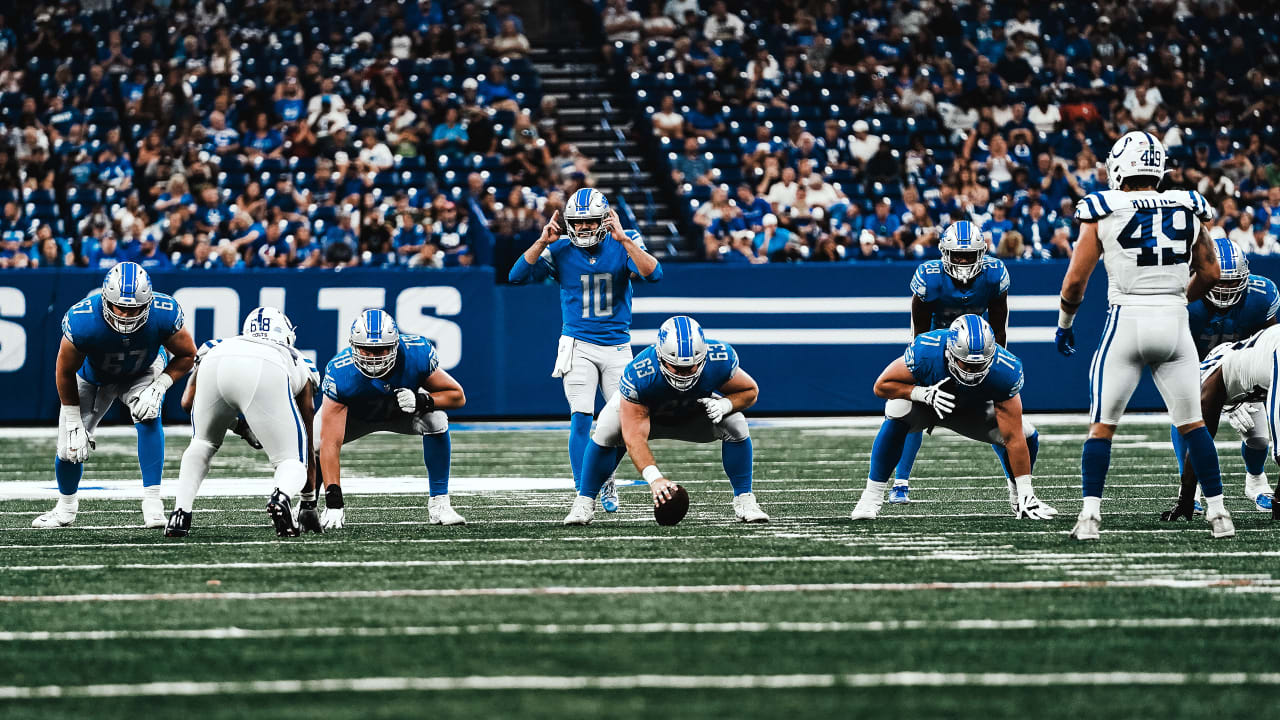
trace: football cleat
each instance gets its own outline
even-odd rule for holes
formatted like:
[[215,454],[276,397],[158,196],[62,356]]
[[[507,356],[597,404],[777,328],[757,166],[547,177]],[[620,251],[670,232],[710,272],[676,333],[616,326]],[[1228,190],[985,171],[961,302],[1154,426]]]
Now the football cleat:
[[905,484],[901,485],[895,485],[891,488],[888,499],[889,504],[907,504],[911,502],[909,496],[909,486]]
[[1272,507],[1274,504],[1275,496],[1270,493],[1259,493],[1257,497],[1253,499],[1253,505],[1263,512],[1270,512]]
[[166,522],[163,502],[159,497],[153,498],[144,498],[141,503],[141,506],[145,528],[162,528],[166,527]]
[[1273,494],[1266,473],[1256,476],[1246,474],[1245,485],[1245,494],[1255,505],[1259,511],[1268,511],[1272,509]]
[[73,504],[70,508],[65,507],[61,502],[50,511],[34,519],[32,523],[32,528],[41,528],[45,529],[63,527],[71,525],[75,520],[77,515],[78,503]]
[[1212,511],[1207,512],[1205,516],[1206,521],[1211,525],[1211,536],[1216,539],[1233,537],[1236,532],[1230,513],[1224,507],[1220,513],[1216,513]]
[[851,519],[855,521],[862,520],[871,520],[876,519],[883,503],[883,497],[882,493],[872,490],[868,490],[864,489],[859,500],[851,514]]
[[300,502],[295,520],[298,524],[301,532],[305,533],[309,532],[319,534],[323,533],[320,516],[317,510],[317,502],[313,500],[309,501],[305,501]]
[[273,492],[266,507],[267,511],[273,522],[278,537],[299,537],[300,531],[294,521],[289,497],[277,488]]
[[1018,498],[1015,516],[1018,519],[1051,520],[1057,515],[1057,510],[1039,500],[1033,493]]
[[602,486],[600,494],[600,500],[602,508],[609,513],[617,512],[619,507],[619,500],[617,486],[615,478],[611,475]]
[[733,506],[737,519],[742,522],[751,523],[762,523],[769,522],[770,518],[759,506],[753,493],[748,492],[733,497]]
[[430,497],[428,502],[429,520],[430,524],[447,526],[464,525],[466,520],[451,507],[451,503],[448,494]]
[[584,526],[590,524],[594,518],[594,511],[595,499],[579,495],[575,498],[569,514],[564,518],[563,525],[573,525]]
[[1086,511],[1082,511],[1078,517],[1076,524],[1070,532],[1069,537],[1082,541],[1093,540],[1098,540],[1100,537],[1100,529],[1101,519],[1099,514],[1090,514]]
[[180,509],[175,509],[171,514],[165,527],[164,537],[187,537],[190,532],[192,517],[192,513],[184,511]]

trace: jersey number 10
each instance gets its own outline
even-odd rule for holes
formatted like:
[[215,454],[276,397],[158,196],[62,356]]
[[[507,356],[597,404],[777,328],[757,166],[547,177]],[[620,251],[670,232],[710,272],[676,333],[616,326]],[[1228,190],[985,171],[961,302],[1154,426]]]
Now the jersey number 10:
[[1119,235],[1118,241],[1121,247],[1127,250],[1137,250],[1136,261],[1137,266],[1163,266],[1180,264],[1188,262],[1194,237],[1195,227],[1191,211],[1185,207],[1139,208]]
[[598,274],[583,274],[579,277],[582,288],[582,318],[601,317],[610,317],[613,313],[612,275],[605,273]]

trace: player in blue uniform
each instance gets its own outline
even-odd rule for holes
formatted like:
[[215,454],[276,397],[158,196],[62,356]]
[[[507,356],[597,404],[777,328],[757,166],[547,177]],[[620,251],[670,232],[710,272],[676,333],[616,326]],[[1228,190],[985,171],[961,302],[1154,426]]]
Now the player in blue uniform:
[[164,434],[160,416],[164,395],[173,382],[187,374],[193,366],[196,350],[190,334],[184,327],[182,308],[168,295],[154,292],[147,272],[133,262],[122,262],[111,269],[104,279],[101,291],[75,304],[65,314],[62,323],[63,336],[56,361],[55,377],[61,408],[55,474],[61,495],[55,508],[33,520],[32,527],[51,528],[71,525],[78,511],[77,492],[85,461],[94,445],[93,432],[117,398],[127,406],[137,431],[137,448],[143,487],[142,509],[146,528],[162,528],[165,524],[164,507],[159,495],[164,460]]
[[[597,390],[607,402],[617,391],[622,372],[632,358],[630,343],[632,277],[656,283],[662,276],[661,264],[646,251],[642,238],[635,230],[623,230],[617,213],[611,209],[602,192],[583,187],[570,197],[564,209],[565,235],[561,236],[555,214],[544,228],[541,237],[516,261],[508,277],[513,285],[552,277],[560,287],[562,326],[553,377],[563,377],[564,391],[571,410],[569,456],[576,489],[581,489],[582,459],[589,440]],[[617,487],[611,477],[605,484],[601,497],[602,505],[607,512],[617,511]]]
[[880,511],[891,469],[899,461],[905,441],[910,432],[942,426],[972,439],[995,445],[1009,485],[1011,507],[1016,518],[1051,519],[1058,513],[1035,496],[1031,480],[1038,447],[1038,431],[1023,417],[1020,393],[1024,380],[1021,361],[996,343],[990,325],[978,315],[957,317],[949,329],[929,331],[916,337],[901,358],[890,364],[875,382],[875,395],[886,399],[886,418],[873,444],[868,481],[851,516],[853,520],[875,519]]
[[[325,486],[326,506],[321,525],[327,530],[344,527],[344,501],[341,488],[340,447],[372,432],[382,431],[421,436],[429,487],[428,515],[430,524],[461,525],[466,520],[452,508],[448,494],[451,448],[446,410],[460,408],[465,404],[465,393],[457,381],[441,368],[434,348],[425,337],[400,333],[390,315],[378,308],[362,310],[351,328],[349,347],[333,357],[327,365],[322,385],[323,401],[315,420],[314,445],[318,448],[320,477]],[[303,508],[317,499],[308,487],[300,496]]]
[[[911,282],[912,300],[912,332],[916,336],[929,331],[948,328],[955,319],[964,314],[986,315],[993,330],[997,344],[1005,347],[1008,315],[1008,295],[1010,280],[1007,269],[1000,259],[986,256],[987,244],[984,234],[970,221],[958,221],[947,228],[938,244],[943,258],[924,262],[918,268]],[[909,480],[924,432],[914,432],[908,436],[901,460],[896,467],[894,484],[889,497],[890,504],[909,503]]]
[[[1280,294],[1275,283],[1266,277],[1250,274],[1247,259],[1235,244],[1225,238],[1214,239],[1214,247],[1221,271],[1219,280],[1203,299],[1188,304],[1189,324],[1199,357],[1203,361],[1212,349],[1222,344],[1241,341],[1276,323],[1276,315],[1280,305]],[[1242,437],[1241,452],[1246,468],[1245,493],[1260,511],[1270,511],[1273,500],[1265,470],[1269,440],[1266,409],[1261,402],[1245,402],[1225,408],[1220,413]],[[1186,450],[1181,434],[1172,427],[1171,436],[1182,476]]]
[[736,518],[744,522],[768,522],[769,516],[761,510],[752,491],[752,444],[743,411],[755,404],[759,391],[756,383],[739,365],[737,354],[730,345],[706,338],[697,322],[686,316],[676,316],[663,323],[659,330],[656,344],[645,349],[626,367],[618,392],[606,403],[584,456],[582,484],[564,525],[584,525],[593,521],[595,498],[606,478],[616,469],[620,456],[614,449],[624,447],[650,487],[656,507],[669,499],[675,485],[657,468],[648,440],[662,438],[705,443],[721,440],[722,463],[734,491],[733,506]]

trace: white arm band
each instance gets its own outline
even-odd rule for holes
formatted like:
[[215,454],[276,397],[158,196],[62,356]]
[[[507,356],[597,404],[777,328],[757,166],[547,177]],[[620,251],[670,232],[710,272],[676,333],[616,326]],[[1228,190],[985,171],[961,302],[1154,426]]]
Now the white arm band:
[[1059,314],[1058,325],[1059,328],[1067,329],[1071,328],[1074,320],[1075,313],[1069,313],[1065,310],[1060,308]]
[[642,473],[643,479],[650,484],[659,479],[665,478],[663,474],[655,465],[649,465],[643,469]]

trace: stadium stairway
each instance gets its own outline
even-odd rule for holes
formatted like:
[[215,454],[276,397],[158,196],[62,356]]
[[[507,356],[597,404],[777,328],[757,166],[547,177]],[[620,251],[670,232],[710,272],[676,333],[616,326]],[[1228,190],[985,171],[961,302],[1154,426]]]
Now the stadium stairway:
[[618,95],[618,89],[610,86],[608,70],[597,51],[575,47],[571,48],[540,48],[531,53],[530,58],[541,79],[544,96],[556,97],[564,139],[574,144],[581,152],[594,160],[593,172],[596,187],[604,192],[615,205],[621,205],[620,213],[642,233],[650,250],[661,256],[677,255],[682,239],[675,223],[673,211],[665,201],[648,161],[632,138],[632,121]]

